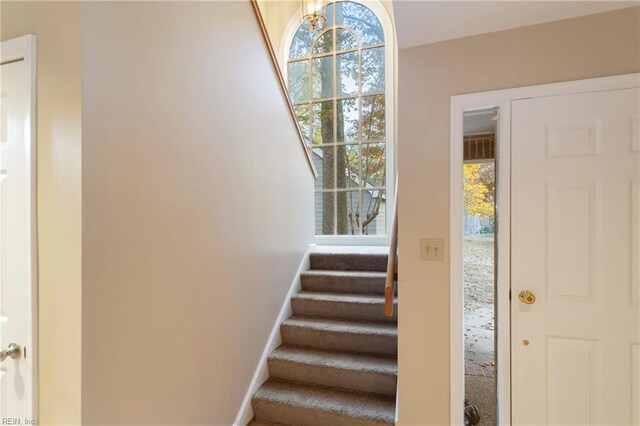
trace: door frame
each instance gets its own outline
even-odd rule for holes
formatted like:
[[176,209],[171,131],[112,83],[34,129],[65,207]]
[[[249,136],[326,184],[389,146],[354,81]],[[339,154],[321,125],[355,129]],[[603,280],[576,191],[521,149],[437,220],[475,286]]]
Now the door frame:
[[511,379],[510,300],[511,202],[510,198],[511,184],[511,102],[524,99],[633,88],[640,87],[640,73],[628,74],[555,83],[451,96],[450,125],[450,333],[450,425],[463,425],[464,383],[464,340],[463,271],[463,112],[492,108],[497,108],[498,118],[496,137],[496,208],[499,215],[497,232],[496,307],[497,360],[496,367],[497,378],[498,424],[511,425]]
[[38,287],[37,226],[36,171],[36,37],[32,35],[26,35],[0,43],[0,63],[24,61],[29,71],[29,81],[27,87],[27,92],[29,107],[26,118],[25,132],[27,164],[28,188],[30,195],[27,200],[27,210],[30,217],[30,225],[27,231],[30,243],[30,251],[27,255],[30,266],[28,293],[30,301],[27,314],[27,327],[29,335],[24,344],[27,349],[25,361],[31,366],[31,382],[27,393],[29,400],[27,404],[30,416],[33,420],[38,421],[38,350],[37,342],[38,320]]

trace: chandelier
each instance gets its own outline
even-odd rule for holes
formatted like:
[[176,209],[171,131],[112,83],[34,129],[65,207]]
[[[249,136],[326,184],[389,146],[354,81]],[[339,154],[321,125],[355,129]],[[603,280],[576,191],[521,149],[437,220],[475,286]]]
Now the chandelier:
[[326,0],[301,0],[302,19],[303,23],[310,32],[321,31],[325,26],[327,21],[326,10]]

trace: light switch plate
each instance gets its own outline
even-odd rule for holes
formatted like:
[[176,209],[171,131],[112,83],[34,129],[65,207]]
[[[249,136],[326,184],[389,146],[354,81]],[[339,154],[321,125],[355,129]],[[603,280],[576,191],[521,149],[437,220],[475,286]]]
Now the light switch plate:
[[432,261],[444,261],[444,239],[421,239],[421,250],[420,254],[421,260]]

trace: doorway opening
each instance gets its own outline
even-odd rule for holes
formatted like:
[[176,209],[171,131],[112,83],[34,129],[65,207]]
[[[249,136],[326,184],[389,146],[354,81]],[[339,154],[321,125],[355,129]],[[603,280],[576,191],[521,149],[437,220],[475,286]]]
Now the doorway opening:
[[497,424],[497,382],[496,365],[497,361],[496,306],[496,172],[496,147],[498,112],[497,108],[464,112],[463,153],[464,157],[463,174],[464,217],[463,236],[464,340],[465,424],[488,426]]

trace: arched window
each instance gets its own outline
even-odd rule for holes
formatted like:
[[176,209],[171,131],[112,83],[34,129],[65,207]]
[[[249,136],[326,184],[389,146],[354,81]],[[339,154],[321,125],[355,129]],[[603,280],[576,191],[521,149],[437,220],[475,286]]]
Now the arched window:
[[319,175],[315,188],[315,213],[316,235],[386,235],[387,185],[387,100],[385,74],[386,51],[384,30],[377,16],[363,4],[347,1],[339,1],[327,5],[327,24],[321,31],[311,32],[303,25],[298,28],[290,45],[287,67],[289,92]]

